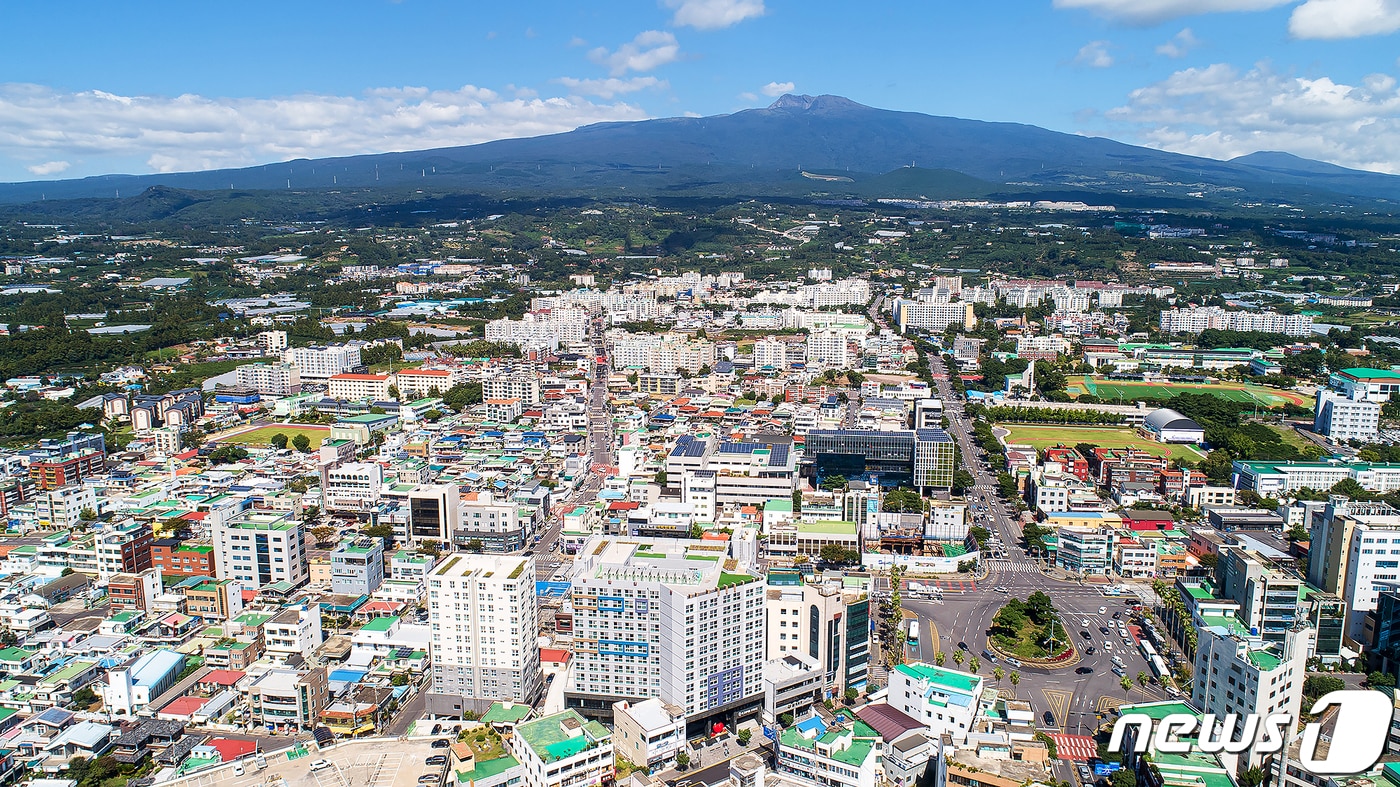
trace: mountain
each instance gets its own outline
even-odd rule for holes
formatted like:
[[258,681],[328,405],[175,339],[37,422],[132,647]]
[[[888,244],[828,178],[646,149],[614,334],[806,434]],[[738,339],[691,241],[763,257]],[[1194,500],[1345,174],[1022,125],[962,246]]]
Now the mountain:
[[245,168],[158,175],[114,175],[71,180],[0,184],[0,202],[133,196],[155,185],[192,191],[325,190],[356,189],[600,198],[659,195],[687,196],[976,197],[1076,199],[1121,205],[1226,203],[1256,201],[1326,204],[1400,200],[1400,177],[1349,169],[1270,151],[1226,161],[1188,156],[1013,123],[996,123],[871,108],[839,96],[784,95],[767,107],[718,116],[593,124],[565,133],[441,149],[285,162]]

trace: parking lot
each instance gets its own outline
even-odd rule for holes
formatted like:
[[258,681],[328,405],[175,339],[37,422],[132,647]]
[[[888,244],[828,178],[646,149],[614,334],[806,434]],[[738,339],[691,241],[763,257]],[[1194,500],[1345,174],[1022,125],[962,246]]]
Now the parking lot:
[[[409,740],[376,738],[367,740],[342,742],[329,749],[288,760],[285,752],[266,755],[267,768],[259,771],[252,756],[242,761],[242,774],[237,776],[238,765],[229,764],[164,784],[173,787],[403,787],[420,787],[419,778],[425,774],[440,774],[447,769],[443,766],[427,766],[424,761],[432,755],[447,755],[450,765],[450,751],[444,748],[433,749],[431,739]],[[313,770],[312,764],[323,760],[329,765]]]

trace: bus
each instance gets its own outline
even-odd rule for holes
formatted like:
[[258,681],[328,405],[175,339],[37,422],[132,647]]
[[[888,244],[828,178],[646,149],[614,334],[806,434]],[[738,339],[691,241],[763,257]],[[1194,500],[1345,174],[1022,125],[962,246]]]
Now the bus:
[[919,626],[918,619],[912,619],[908,621],[908,625],[907,644],[914,646],[918,646]]

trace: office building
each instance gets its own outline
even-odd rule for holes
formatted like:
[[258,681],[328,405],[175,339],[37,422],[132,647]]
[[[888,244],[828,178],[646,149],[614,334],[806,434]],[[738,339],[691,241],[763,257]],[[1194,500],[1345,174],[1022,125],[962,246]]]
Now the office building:
[[278,513],[259,510],[249,510],[227,521],[217,522],[212,529],[217,579],[241,579],[249,589],[259,589],[274,583],[286,583],[286,587],[295,588],[308,580],[307,560],[303,525],[288,512]]
[[1057,529],[1058,547],[1056,554],[1056,564],[1065,570],[1082,574],[1107,574],[1112,566],[1114,538],[1112,531],[1092,527],[1064,526]]
[[370,512],[378,505],[384,483],[382,466],[374,462],[351,462],[325,470],[325,484],[323,488],[325,510],[358,513]]
[[942,428],[910,431],[812,430],[806,436],[803,463],[809,466],[818,483],[825,477],[837,475],[850,479],[873,480],[886,487],[951,488],[953,474],[955,447],[952,439]]
[[452,535],[460,526],[460,489],[454,484],[422,484],[408,493],[409,518],[407,525],[408,543],[419,544],[425,541],[434,541],[440,544],[451,544]]
[[431,628],[432,679],[427,704],[429,714],[459,716],[466,710],[483,711],[495,700],[532,704],[540,697],[541,681],[535,563],[533,557],[456,554],[448,555],[428,576],[428,604]]
[[870,602],[866,592],[844,589],[838,584],[800,584],[796,585],[768,585],[766,592],[765,608],[767,640],[765,658],[779,659],[788,654],[798,654],[816,661],[824,678],[825,697],[840,697],[847,688],[863,689],[866,684],[870,650],[869,636]]
[[452,542],[459,550],[474,541],[480,541],[482,550],[490,552],[511,552],[524,549],[533,533],[533,518],[529,511],[522,511],[519,505],[512,500],[494,497],[489,491],[467,493],[461,496],[460,513],[460,525],[452,533]]
[[591,715],[610,716],[613,702],[656,697],[683,710],[692,725],[722,721],[732,727],[739,719],[758,717],[762,707],[763,686],[765,585],[758,578],[726,565],[726,548],[704,542],[667,538],[641,539],[595,536],[585,543],[575,562],[570,594],[574,610],[575,658],[565,694],[566,705]]

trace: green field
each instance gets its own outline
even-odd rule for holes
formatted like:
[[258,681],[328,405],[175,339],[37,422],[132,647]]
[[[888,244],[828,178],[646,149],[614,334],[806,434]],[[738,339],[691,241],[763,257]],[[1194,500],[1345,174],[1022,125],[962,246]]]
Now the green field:
[[1065,425],[997,424],[994,428],[1010,432],[1004,439],[1005,444],[1030,445],[1039,451],[1060,444],[1072,447],[1079,443],[1089,443],[1098,447],[1113,448],[1135,448],[1156,456],[1164,456],[1174,459],[1179,458],[1193,463],[1203,458],[1203,454],[1189,446],[1160,443],[1142,436],[1135,430],[1129,427],[1104,427]]
[[1129,402],[1141,399],[1167,399],[1184,393],[1209,394],[1228,400],[1259,405],[1263,407],[1276,408],[1289,403],[1308,408],[1312,407],[1312,397],[1301,393],[1271,388],[1248,383],[1223,383],[1203,384],[1181,383],[1155,383],[1136,381],[1112,380],[1086,375],[1075,375],[1068,378],[1066,390],[1073,398],[1090,393],[1105,402],[1123,401]]
[[311,450],[318,448],[323,440],[329,438],[329,427],[289,424],[265,426],[228,436],[220,439],[216,442],[255,446],[265,446],[269,444],[272,437],[279,433],[286,435],[290,444],[297,434],[305,434],[310,441]]

